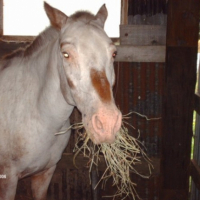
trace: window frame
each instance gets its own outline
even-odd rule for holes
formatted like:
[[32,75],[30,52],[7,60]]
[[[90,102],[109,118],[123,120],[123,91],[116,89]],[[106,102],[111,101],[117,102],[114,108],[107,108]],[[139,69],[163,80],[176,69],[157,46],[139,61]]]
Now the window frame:
[[[3,33],[3,0],[0,0],[0,40],[8,42],[29,42],[33,41],[36,36],[23,36],[5,35]],[[128,24],[128,0],[121,0],[121,3],[120,24]],[[117,45],[121,44],[120,43],[120,35],[119,37],[113,38],[111,38],[113,42]]]

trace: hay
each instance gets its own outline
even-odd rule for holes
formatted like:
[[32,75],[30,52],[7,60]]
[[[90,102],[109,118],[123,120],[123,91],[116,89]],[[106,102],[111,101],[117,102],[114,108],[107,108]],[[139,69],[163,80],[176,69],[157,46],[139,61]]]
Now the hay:
[[[116,136],[116,141],[112,144],[106,144],[96,145],[91,142],[87,133],[79,133],[79,136],[75,145],[74,151],[75,153],[73,160],[75,167],[76,165],[75,160],[77,155],[82,152],[84,156],[89,157],[90,161],[89,170],[90,173],[93,166],[97,166],[98,168],[99,156],[101,154],[103,154],[107,167],[101,178],[95,188],[102,182],[102,187],[104,187],[108,179],[112,177],[113,179],[113,186],[117,186],[117,192],[112,196],[105,196],[108,197],[112,197],[114,198],[119,196],[124,200],[127,196],[131,196],[135,200],[137,196],[140,199],[135,189],[136,185],[130,178],[130,173],[135,173],[142,177],[147,178],[149,177],[145,176],[138,173],[134,167],[137,164],[141,163],[141,156],[148,162],[150,172],[153,167],[148,157],[145,153],[143,149],[143,145],[141,143],[138,139],[133,137],[128,134],[128,130],[123,124]],[[138,116],[144,117],[148,120],[156,120],[160,118],[149,119],[144,115],[134,112],[134,113],[140,115]],[[71,128],[76,129],[80,129],[83,127],[79,122],[78,126],[75,125]],[[123,123],[128,124],[124,120],[128,118],[131,113],[123,117]]]

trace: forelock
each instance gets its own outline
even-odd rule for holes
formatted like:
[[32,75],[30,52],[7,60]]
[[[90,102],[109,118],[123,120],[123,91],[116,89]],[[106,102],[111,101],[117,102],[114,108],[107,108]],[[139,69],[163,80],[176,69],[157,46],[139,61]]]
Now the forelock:
[[92,13],[85,11],[79,11],[70,16],[73,20],[78,21],[82,21],[86,23],[92,21],[90,20],[95,20],[95,15],[92,14]]

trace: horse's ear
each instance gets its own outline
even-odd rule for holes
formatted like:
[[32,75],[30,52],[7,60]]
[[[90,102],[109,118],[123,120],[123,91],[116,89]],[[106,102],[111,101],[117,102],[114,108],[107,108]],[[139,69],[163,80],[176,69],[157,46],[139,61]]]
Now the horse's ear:
[[62,12],[59,10],[55,8],[50,6],[50,5],[45,2],[44,3],[44,7],[47,15],[50,21],[52,26],[59,30],[61,30],[61,28],[65,25],[68,18],[68,16],[67,16]]
[[97,22],[103,29],[104,27],[104,25],[108,15],[107,9],[105,5],[106,4],[102,5],[102,6],[99,10],[96,15]]

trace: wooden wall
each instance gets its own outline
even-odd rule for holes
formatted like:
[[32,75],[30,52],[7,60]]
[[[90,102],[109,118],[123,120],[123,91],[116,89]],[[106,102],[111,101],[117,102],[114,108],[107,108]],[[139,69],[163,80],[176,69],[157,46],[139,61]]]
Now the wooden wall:
[[158,0],[160,1],[154,0],[129,0],[128,12],[128,16],[132,15],[133,16],[138,15],[142,15],[151,16],[155,15],[159,13],[167,14],[167,1],[165,0]]

